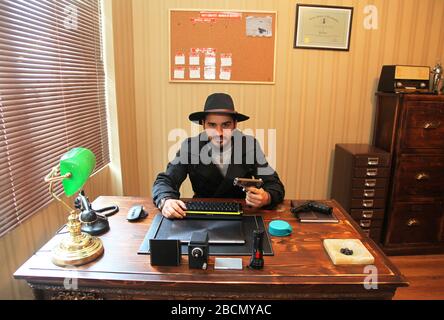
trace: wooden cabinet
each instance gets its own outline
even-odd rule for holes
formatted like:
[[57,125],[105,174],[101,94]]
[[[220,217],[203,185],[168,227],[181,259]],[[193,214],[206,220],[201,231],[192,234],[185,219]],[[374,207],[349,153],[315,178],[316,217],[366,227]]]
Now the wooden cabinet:
[[388,185],[388,178],[390,174],[390,154],[385,151],[366,144],[337,144],[335,150],[333,175],[331,197],[339,202],[343,207],[354,219],[367,235],[377,242],[380,242],[381,238]]
[[444,226],[444,96],[415,94],[394,94],[378,93],[375,126],[373,144],[391,153],[392,161],[392,168],[390,177],[383,246],[384,251],[389,254],[416,254],[439,253],[444,252],[444,238],[443,234]]

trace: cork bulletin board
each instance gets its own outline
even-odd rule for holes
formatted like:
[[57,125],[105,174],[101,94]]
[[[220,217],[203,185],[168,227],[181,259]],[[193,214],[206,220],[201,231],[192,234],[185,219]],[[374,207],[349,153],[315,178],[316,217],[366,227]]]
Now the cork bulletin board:
[[262,11],[232,11],[171,9],[169,13],[169,31],[170,55],[169,78],[170,82],[245,83],[274,84],[275,80],[275,64],[277,13]]

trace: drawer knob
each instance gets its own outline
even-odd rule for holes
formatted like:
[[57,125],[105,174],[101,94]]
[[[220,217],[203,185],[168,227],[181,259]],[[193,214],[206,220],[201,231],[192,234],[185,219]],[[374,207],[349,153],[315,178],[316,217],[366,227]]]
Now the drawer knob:
[[439,121],[430,121],[432,122],[428,122],[424,124],[424,129],[436,129],[440,127],[441,126],[441,122]]
[[367,169],[367,173],[366,171],[367,176],[377,176],[378,172],[378,169]]
[[364,197],[371,198],[375,197],[375,190],[373,189],[364,189]]
[[368,210],[364,210],[362,213],[362,218],[366,219],[370,219],[373,218],[373,211],[370,210],[366,211]]
[[365,182],[365,187],[376,187],[376,179],[366,179]]
[[374,206],[374,204],[373,200],[363,200],[362,205],[364,206],[362,207],[369,208],[370,208]]
[[377,157],[369,157],[368,160],[368,165],[378,165],[379,163],[379,158]]
[[420,223],[417,219],[413,218],[411,220],[410,218],[407,222],[407,226],[409,227],[413,227],[421,225],[420,224]]
[[415,177],[417,181],[421,181],[428,180],[430,179],[430,175],[427,174],[427,173],[421,172],[423,173],[418,173]]
[[359,227],[365,228],[369,228],[371,225],[371,220],[361,220],[359,225],[361,226]]

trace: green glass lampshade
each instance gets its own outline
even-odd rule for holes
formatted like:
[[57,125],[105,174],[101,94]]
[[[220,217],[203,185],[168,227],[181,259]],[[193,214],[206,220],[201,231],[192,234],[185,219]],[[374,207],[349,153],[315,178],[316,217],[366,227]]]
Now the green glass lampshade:
[[63,179],[62,183],[64,191],[67,196],[71,196],[81,189],[86,182],[93,171],[95,167],[96,161],[95,155],[89,149],[83,148],[74,148],[62,156],[60,163],[60,174],[64,175],[71,172],[71,177]]

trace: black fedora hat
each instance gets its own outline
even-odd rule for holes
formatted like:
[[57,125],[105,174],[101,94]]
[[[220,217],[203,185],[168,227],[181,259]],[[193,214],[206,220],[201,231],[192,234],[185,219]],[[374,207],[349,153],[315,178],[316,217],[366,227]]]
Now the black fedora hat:
[[204,111],[196,112],[189,115],[189,120],[197,123],[201,124],[207,114],[213,113],[218,114],[227,114],[232,116],[236,121],[241,122],[249,119],[249,117],[235,111],[233,101],[230,95],[223,93],[214,93],[207,97],[204,108]]

